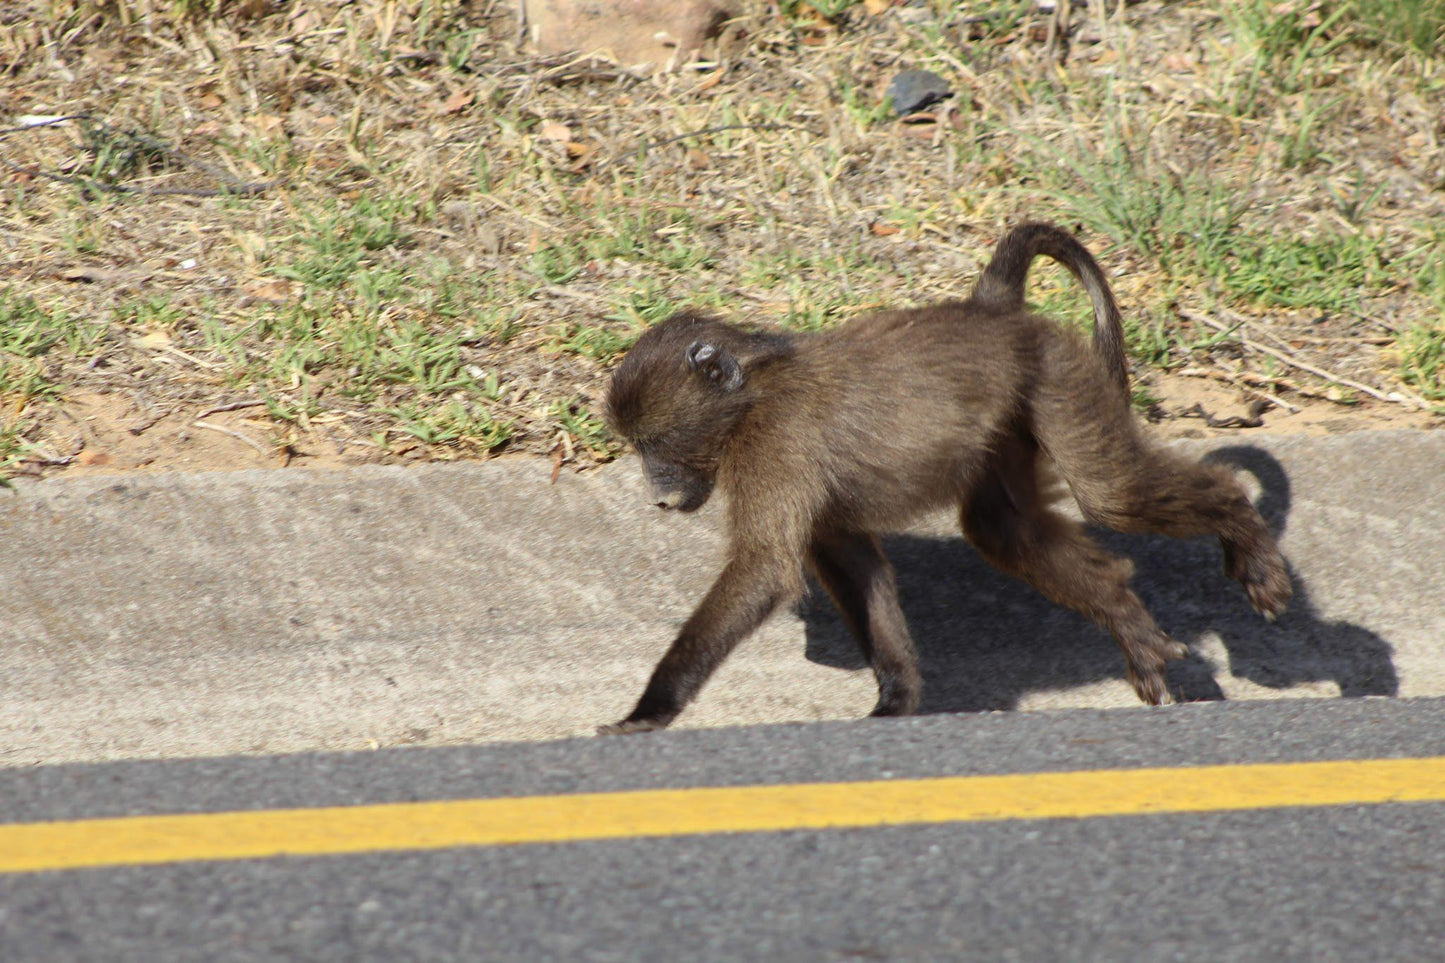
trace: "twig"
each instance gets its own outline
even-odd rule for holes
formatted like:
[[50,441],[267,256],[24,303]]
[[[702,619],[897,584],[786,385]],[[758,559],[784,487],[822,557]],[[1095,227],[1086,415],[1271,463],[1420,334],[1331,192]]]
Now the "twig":
[[254,400],[250,401],[242,401],[213,407],[201,413],[198,418],[203,419],[213,414],[227,412],[247,408],[260,406],[266,403],[262,400]]
[[638,149],[621,154],[604,162],[610,164],[619,163],[632,157],[643,155],[652,150],[683,140],[733,130],[791,130],[807,133],[813,133],[806,128],[794,125],[769,122],[771,123],[737,124],[723,125],[700,129],[660,140],[644,142]]
[[1276,407],[1292,414],[1300,413],[1300,408],[1273,394],[1262,389],[1261,384],[1268,383],[1270,379],[1245,373],[1235,372],[1223,369],[1217,371],[1200,368],[1184,368],[1177,373],[1183,377],[1206,378],[1225,382],[1249,392],[1268,401]]
[[1269,402],[1261,398],[1255,398],[1249,405],[1249,414],[1244,416],[1237,415],[1222,417],[1217,416],[1205,409],[1202,403],[1197,403],[1179,413],[1180,418],[1198,417],[1203,420],[1208,427],[1216,429],[1241,428],[1254,428],[1263,426],[1262,414],[1269,406]]
[[[63,183],[85,187],[95,191],[122,194],[162,195],[204,197],[253,196],[284,183],[283,177],[261,182],[242,182],[224,170],[194,158],[155,138],[133,131],[124,133],[141,145],[172,157],[183,165],[199,171],[223,183],[223,188],[196,188],[111,184],[84,177],[58,174],[35,167],[28,167],[0,157],[0,163],[11,170]],[[88,114],[77,114],[50,118],[30,124],[0,129],[0,137],[53,126],[70,121],[81,121],[95,125],[104,132],[114,135],[121,132]]]
[[[1238,343],[1249,349],[1275,358],[1293,367],[1334,383],[1360,392],[1376,399],[1390,403],[1414,405],[1422,409],[1428,409],[1428,405],[1421,399],[1402,390],[1389,394],[1302,361],[1290,354],[1236,335]],[[1177,312],[1187,320],[1199,322],[1222,332],[1232,332],[1238,326],[1231,327],[1199,313],[1181,309]]]
[[275,452],[251,438],[237,431],[221,426],[198,420],[193,422],[194,426],[218,432],[230,436],[247,444],[265,456],[269,457]]

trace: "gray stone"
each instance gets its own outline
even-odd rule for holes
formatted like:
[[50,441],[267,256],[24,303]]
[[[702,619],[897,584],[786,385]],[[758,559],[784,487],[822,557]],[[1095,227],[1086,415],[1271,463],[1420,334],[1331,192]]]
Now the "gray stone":
[[903,116],[919,111],[951,95],[948,83],[938,75],[926,70],[910,70],[898,74],[889,84],[886,94],[896,113]]

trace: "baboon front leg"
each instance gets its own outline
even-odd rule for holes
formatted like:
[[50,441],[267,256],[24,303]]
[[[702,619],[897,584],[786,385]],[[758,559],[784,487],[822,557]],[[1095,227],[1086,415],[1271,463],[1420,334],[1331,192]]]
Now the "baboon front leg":
[[801,578],[801,562],[789,573],[782,566],[757,558],[731,560],[661,659],[633,712],[619,723],[598,727],[599,734],[607,735],[647,731],[666,727],[697,694],[710,676],[742,639],[758,627],[785,599],[796,596]]
[[921,681],[915,649],[899,604],[894,573],[875,536],[855,535],[816,540],[810,551],[810,565],[858,641],[878,680],[879,698],[871,716],[907,715],[916,711],[921,697]]
[[1070,520],[1044,507],[1037,498],[1031,468],[1027,475],[1012,472],[1008,484],[993,474],[978,485],[961,512],[965,534],[986,559],[1003,571],[1029,583],[1050,600],[1079,612],[1110,630],[1123,652],[1128,680],[1143,702],[1157,706],[1168,699],[1164,673],[1166,662],[1184,657],[1188,650],[1163,632],[1128,585],[1133,563],[1104,551]]

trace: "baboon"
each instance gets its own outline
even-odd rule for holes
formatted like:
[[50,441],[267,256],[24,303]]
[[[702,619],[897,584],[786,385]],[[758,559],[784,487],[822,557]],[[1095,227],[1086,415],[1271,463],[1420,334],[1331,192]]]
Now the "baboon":
[[[1148,443],[1130,411],[1123,331],[1115,299],[1097,262],[1076,239],[1055,225],[1028,222],[1004,234],[969,298],[922,308],[882,311],[815,335],[746,329],[686,310],[644,332],[614,373],[607,401],[608,422],[640,452],[657,506],[689,512],[701,508],[717,485],[727,494],[729,546],[725,568],[661,659],[632,714],[598,732],[621,733],[663,728],[679,714],[736,645],[778,608],[801,595],[809,569],[833,599],[876,675],[879,693],[873,716],[914,713],[922,690],[916,655],[879,537],[931,510],[957,504],[964,535],[990,563],[1109,629],[1122,649],[1129,681],[1145,704],[1166,701],[1164,665],[1187,651],[1160,629],[1129,586],[1133,563],[1102,550],[1074,521],[1052,509],[1048,475],[1063,478],[1088,521],[1121,531],[1219,537],[1227,573],[1241,583],[1255,608],[1271,620],[1284,610],[1293,590],[1272,533],[1232,474]],[[1041,253],[1061,263],[1082,283],[1094,308],[1093,344],[1025,308],[1024,287],[1032,261]]]

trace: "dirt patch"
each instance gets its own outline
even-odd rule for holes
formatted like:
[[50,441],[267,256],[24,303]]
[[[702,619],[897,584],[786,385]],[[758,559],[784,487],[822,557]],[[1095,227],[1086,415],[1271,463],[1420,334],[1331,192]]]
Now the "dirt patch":
[[[301,465],[309,467],[343,467],[377,462],[377,454],[354,447],[349,451],[341,441],[279,449],[267,443],[272,421],[250,416],[251,406],[222,411],[194,406],[157,408],[138,398],[82,392],[68,397],[50,441],[67,461],[64,473],[75,476],[143,471],[221,471]],[[70,427],[69,433],[60,428],[61,423]]]
[[1150,380],[1149,393],[1157,400],[1149,414],[1149,434],[1161,439],[1231,437],[1246,437],[1252,432],[1317,435],[1364,430],[1412,428],[1419,429],[1439,429],[1441,419],[1429,413],[1393,404],[1369,403],[1349,406],[1297,397],[1288,402],[1292,408],[1279,408],[1262,401],[1256,392],[1225,384],[1208,377],[1161,373]]
[[[68,398],[56,425],[70,425],[70,432],[52,431],[50,441],[66,460],[62,471],[68,476],[104,475],[137,471],[221,471],[284,467],[339,468],[396,461],[398,455],[326,438],[324,430],[313,433],[310,444],[278,449],[266,444],[271,420],[248,415],[247,409],[217,412],[201,407],[163,411],[145,407],[139,400],[82,392]],[[1315,435],[1374,429],[1440,428],[1439,417],[1389,404],[1346,405],[1296,398],[1293,410],[1271,407],[1260,410],[1258,394],[1205,377],[1159,374],[1150,379],[1148,389],[1155,401],[1146,417],[1149,435],[1162,440],[1231,437],[1247,438],[1253,432]],[[411,461],[428,458],[424,446],[410,449]]]

